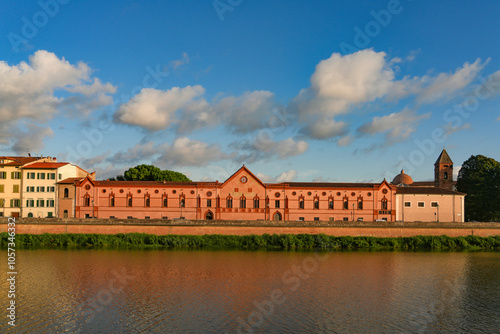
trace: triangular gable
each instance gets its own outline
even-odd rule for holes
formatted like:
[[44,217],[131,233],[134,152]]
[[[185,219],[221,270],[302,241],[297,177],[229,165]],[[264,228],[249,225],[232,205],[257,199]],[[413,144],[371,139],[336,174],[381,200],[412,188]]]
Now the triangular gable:
[[384,178],[384,179],[377,187],[376,185],[377,189],[381,189],[385,184],[389,189],[394,189],[398,188],[396,186],[391,184]]
[[86,174],[88,175],[83,179],[76,183],[78,184],[75,185],[79,186],[83,185],[86,181],[90,182],[95,188],[96,185],[96,181],[91,179],[90,174]]
[[255,180],[261,185],[265,188],[266,187],[264,183],[257,177],[243,164],[243,166],[230,176],[222,185],[223,186],[229,183],[240,175],[242,172],[247,174],[247,175]]

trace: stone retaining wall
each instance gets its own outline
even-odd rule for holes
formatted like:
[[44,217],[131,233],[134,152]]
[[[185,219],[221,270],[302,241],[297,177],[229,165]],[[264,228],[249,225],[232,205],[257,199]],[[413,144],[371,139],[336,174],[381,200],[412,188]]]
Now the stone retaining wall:
[[[446,235],[454,237],[471,235],[484,236],[500,235],[500,223],[449,223],[440,225],[435,223],[411,223],[351,222],[349,226],[348,222],[278,222],[244,221],[142,221],[135,220],[131,221],[118,221],[106,222],[106,220],[74,220],[70,219],[60,220],[54,219],[48,220],[16,219],[16,234],[38,234],[49,233],[53,234],[68,233],[88,233],[107,234],[130,233],[143,233],[161,235],[169,234],[186,235],[222,234],[226,235],[273,234],[321,234],[341,236],[406,237],[420,235]],[[0,226],[0,233],[7,230],[6,219],[2,219]]]

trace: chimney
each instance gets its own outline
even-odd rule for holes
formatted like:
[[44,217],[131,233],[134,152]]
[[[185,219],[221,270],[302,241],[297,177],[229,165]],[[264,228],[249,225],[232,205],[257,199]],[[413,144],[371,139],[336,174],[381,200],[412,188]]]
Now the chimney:
[[52,159],[53,162],[56,162],[57,160],[56,156],[55,158],[54,156]]

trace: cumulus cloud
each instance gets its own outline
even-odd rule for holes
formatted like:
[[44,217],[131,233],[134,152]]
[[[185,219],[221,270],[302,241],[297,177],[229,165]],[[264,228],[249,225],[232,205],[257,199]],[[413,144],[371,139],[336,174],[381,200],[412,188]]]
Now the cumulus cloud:
[[186,137],[182,137],[175,140],[172,145],[165,144],[162,148],[163,151],[160,156],[156,161],[156,163],[162,166],[205,166],[212,162],[229,158],[226,154],[222,152],[219,145],[215,144],[209,144],[199,141],[190,139]]
[[289,182],[295,180],[297,176],[297,172],[294,170],[290,170],[282,173],[276,177],[276,181],[279,182]]
[[380,117],[374,117],[372,121],[364,124],[357,129],[358,134],[363,135],[374,135],[380,133],[385,133],[386,144],[389,144],[401,141],[408,138],[416,129],[416,127],[420,121],[430,117],[430,113],[419,115],[411,109],[405,108],[403,111],[392,113],[388,115]]
[[271,116],[271,112],[277,105],[274,99],[274,94],[267,91],[259,91],[247,92],[239,96],[230,96],[208,103],[204,97],[205,90],[201,85],[183,87],[175,87],[165,91],[154,89],[146,88],[118,108],[114,115],[115,122],[138,126],[151,131],[157,131],[169,128],[175,128],[178,133],[182,134],[189,133],[199,128],[223,125],[234,133],[248,133],[265,127]]
[[282,159],[289,157],[303,154],[308,148],[308,143],[302,140],[298,141],[292,138],[288,138],[280,141],[273,140],[270,135],[263,131],[254,139],[235,142],[230,145],[235,151],[233,154],[233,159],[238,162],[251,163],[260,160],[265,160],[277,157],[277,158]]
[[14,142],[12,146],[12,150],[19,155],[25,155],[29,152],[40,151],[44,146],[43,138],[47,137],[51,137],[55,134],[50,127],[39,126],[30,122],[27,126],[27,131],[17,130],[12,133],[13,134]]
[[218,144],[210,144],[196,140],[192,140],[186,137],[176,138],[172,144],[167,143],[157,144],[152,142],[140,143],[124,151],[115,153],[108,161],[118,165],[134,165],[142,162],[155,165],[161,168],[165,168],[183,166],[205,166],[212,162],[227,159],[228,157],[220,148]]
[[471,64],[467,62],[461,67],[451,74],[443,73],[432,79],[430,84],[423,88],[417,97],[417,101],[421,103],[430,103],[440,99],[452,97],[454,93],[461,90],[469,85],[477,76],[482,69],[486,66],[489,61],[489,59],[482,63],[478,57],[475,62]]
[[188,86],[183,88],[175,87],[165,91],[149,88],[142,89],[140,93],[131,98],[127,103],[120,105],[114,116],[115,121],[126,124],[139,126],[152,131],[158,131],[167,128],[176,122],[176,112],[190,112],[201,109],[207,104],[202,96],[204,93],[204,88],[198,85],[194,86]]
[[[345,136],[349,125],[337,119],[343,114],[351,112],[369,103],[395,101],[412,95],[418,104],[429,103],[449,99],[469,85],[489,61],[482,62],[478,59],[472,63],[467,62],[453,73],[441,73],[434,77],[430,76],[415,77],[405,76],[400,79],[396,79],[396,75],[399,71],[398,64],[403,61],[398,58],[388,59],[385,52],[376,52],[370,49],[366,49],[345,56],[337,53],[332,54],[330,58],[323,60],[317,65],[310,80],[311,84],[308,88],[302,89],[290,104],[290,110],[297,115],[301,126],[300,133],[314,139],[325,139]],[[388,137],[399,138],[406,138],[410,127],[399,128],[388,133]],[[387,120],[394,120],[398,117],[398,113],[387,115]],[[344,145],[350,143],[346,137],[338,145]],[[367,132],[370,127],[366,126],[360,129]]]
[[88,113],[95,109],[111,103],[111,97],[107,94],[112,94],[116,91],[115,87],[108,83],[104,84],[98,79],[91,77],[91,70],[89,66],[81,62],[76,65],[71,64],[63,58],[59,58],[53,53],[41,50],[29,57],[29,63],[22,62],[17,65],[10,66],[6,62],[0,61],[0,98],[3,102],[0,106],[0,116],[5,122],[25,118],[36,120],[47,120],[57,112],[59,106],[71,100],[74,95],[67,97],[57,97],[56,93],[63,92],[81,94],[92,109],[84,110]]

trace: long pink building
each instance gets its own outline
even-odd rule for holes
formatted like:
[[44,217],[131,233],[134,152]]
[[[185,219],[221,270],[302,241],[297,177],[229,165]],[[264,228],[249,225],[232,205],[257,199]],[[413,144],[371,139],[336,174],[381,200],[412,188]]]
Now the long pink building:
[[155,219],[228,220],[345,221],[443,221],[456,222],[463,221],[463,199],[465,195],[452,190],[453,184],[453,167],[448,155],[444,149],[435,165],[435,182],[415,182],[403,172],[394,178],[392,184],[385,180],[379,183],[334,183],[300,182],[264,183],[244,165],[224,182],[169,182],[147,181],[96,181],[89,176],[79,181],[73,180],[61,182],[59,194],[75,193],[73,216],[78,218]]

